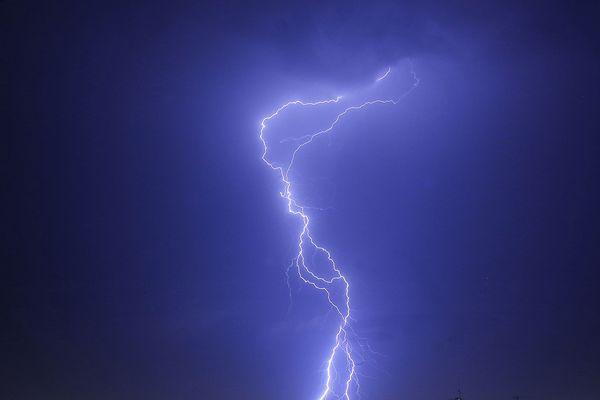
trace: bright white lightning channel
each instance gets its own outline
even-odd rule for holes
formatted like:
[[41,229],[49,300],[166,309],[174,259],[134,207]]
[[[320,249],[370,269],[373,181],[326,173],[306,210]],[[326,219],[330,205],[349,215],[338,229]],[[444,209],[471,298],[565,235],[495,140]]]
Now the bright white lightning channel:
[[[272,169],[278,172],[283,188],[280,193],[281,197],[285,199],[289,213],[299,218],[302,223],[302,227],[298,235],[298,251],[293,261],[299,277],[302,281],[325,294],[331,306],[337,313],[339,317],[339,322],[332,346],[327,356],[325,383],[318,400],[326,400],[333,397],[350,400],[351,390],[358,392],[359,386],[356,368],[357,364],[353,355],[352,345],[349,335],[351,331],[350,284],[338,266],[329,250],[319,245],[312,236],[310,230],[310,218],[307,212],[308,207],[302,205],[296,200],[292,191],[293,183],[289,176],[297,157],[301,150],[313,142],[317,137],[332,131],[341,120],[353,112],[364,109],[370,106],[387,104],[396,105],[419,85],[419,80],[411,68],[413,81],[412,86],[402,94],[394,98],[377,98],[355,105],[348,106],[334,117],[330,124],[323,129],[299,138],[298,143],[294,149],[289,163],[285,165],[279,165],[274,161],[270,161],[267,155],[269,147],[265,138],[265,133],[269,122],[291,107],[317,107],[329,104],[342,102],[342,96],[334,98],[310,102],[295,100],[290,101],[280,106],[270,115],[261,120],[259,137],[263,145],[262,160]],[[306,249],[311,249],[327,258],[333,277],[327,278],[318,273],[313,269],[310,261],[305,258]],[[342,300],[336,300],[332,293],[334,284],[342,285],[344,295]],[[379,82],[389,76],[392,67],[388,67],[384,75],[377,78],[375,82]],[[339,371],[335,366],[336,361],[341,359],[345,366],[344,371]],[[338,393],[334,387],[342,388],[344,393]]]

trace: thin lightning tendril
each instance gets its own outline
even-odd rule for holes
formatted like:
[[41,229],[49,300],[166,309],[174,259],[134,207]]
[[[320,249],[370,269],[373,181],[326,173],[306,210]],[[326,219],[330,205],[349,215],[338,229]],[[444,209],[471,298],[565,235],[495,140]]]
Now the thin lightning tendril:
[[[328,127],[312,134],[306,135],[294,140],[298,142],[292,153],[291,160],[287,166],[278,165],[273,161],[269,161],[267,155],[269,147],[265,138],[265,131],[270,121],[292,106],[309,107],[319,107],[327,104],[338,103],[342,100],[341,95],[335,98],[311,102],[306,102],[299,100],[290,101],[282,105],[271,114],[261,120],[259,137],[263,146],[262,160],[272,169],[278,172],[284,189],[279,194],[286,200],[288,212],[301,220],[302,228],[298,236],[298,251],[288,270],[294,265],[300,279],[305,283],[324,293],[330,304],[339,316],[340,320],[335,337],[335,341],[329,353],[326,363],[326,376],[325,385],[318,400],[326,400],[332,395],[337,395],[333,387],[335,379],[338,375],[335,365],[336,356],[340,354],[344,357],[346,366],[343,399],[350,400],[350,393],[354,385],[357,393],[360,386],[358,382],[357,371],[357,363],[353,356],[352,345],[349,338],[349,334],[352,330],[349,324],[351,320],[350,295],[350,284],[339,268],[329,250],[319,245],[312,236],[310,230],[310,219],[306,211],[307,207],[299,204],[292,191],[292,182],[289,176],[297,156],[301,150],[313,142],[315,138],[332,131],[344,117],[353,112],[378,104],[397,104],[418,86],[419,80],[411,67],[413,82],[411,87],[399,97],[388,99],[375,99],[363,102],[362,104],[349,106],[337,115]],[[314,272],[305,257],[305,250],[308,246],[327,258],[333,277],[329,278],[320,275]],[[344,298],[342,302],[334,300],[331,286],[339,281],[343,286]],[[392,68],[388,68],[384,75],[375,80],[379,83],[390,74]]]
[[388,67],[388,68],[384,74],[376,79],[376,82],[378,82],[386,78],[391,71],[391,67]]

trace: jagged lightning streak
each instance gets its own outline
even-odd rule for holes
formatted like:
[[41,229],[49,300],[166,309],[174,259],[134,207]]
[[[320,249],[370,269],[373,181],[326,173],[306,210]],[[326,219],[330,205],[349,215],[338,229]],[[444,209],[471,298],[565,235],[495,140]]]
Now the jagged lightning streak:
[[[353,356],[352,345],[349,338],[349,326],[351,310],[350,305],[350,284],[339,268],[329,250],[321,246],[315,241],[310,232],[310,218],[306,211],[308,207],[301,205],[294,197],[292,190],[292,182],[289,176],[297,156],[301,150],[310,144],[319,136],[331,132],[338,123],[350,113],[378,104],[389,104],[396,105],[413,90],[418,86],[419,80],[411,67],[413,82],[411,87],[398,97],[387,99],[373,99],[357,105],[349,106],[339,113],[326,128],[299,138],[287,165],[279,165],[268,159],[269,147],[265,138],[265,132],[269,122],[277,117],[283,112],[292,106],[309,107],[316,107],[341,102],[342,96],[334,98],[311,102],[306,102],[299,100],[290,101],[282,105],[271,114],[261,120],[259,137],[263,146],[262,160],[272,169],[278,172],[283,188],[280,194],[286,201],[288,212],[301,220],[302,226],[298,236],[298,251],[291,266],[295,266],[299,277],[305,283],[324,293],[333,309],[337,312],[340,318],[334,341],[326,362],[326,374],[325,385],[318,400],[325,400],[332,395],[340,396],[335,393],[334,384],[334,376],[338,375],[335,365],[336,356],[340,355],[345,358],[345,381],[342,385],[344,392],[340,397],[350,400],[350,394],[353,384],[358,391],[358,384],[356,368],[357,364]],[[326,257],[329,264],[332,277],[323,276],[315,272],[305,257],[305,249],[310,248]],[[343,301],[336,300],[333,291],[333,284],[341,284],[343,289]],[[380,82],[390,74],[392,67],[388,67],[384,75],[377,78],[375,82]]]

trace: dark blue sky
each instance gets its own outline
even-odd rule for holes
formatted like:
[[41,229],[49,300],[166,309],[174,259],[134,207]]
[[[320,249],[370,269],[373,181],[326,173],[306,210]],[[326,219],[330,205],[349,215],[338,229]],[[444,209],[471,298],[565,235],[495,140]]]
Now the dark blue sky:
[[449,399],[460,385],[467,399],[588,399],[600,398],[599,240],[600,124],[600,45],[597,39],[598,6],[504,1],[495,5],[472,2],[272,2],[212,4],[197,2],[60,2],[2,1],[0,5],[1,24],[4,206],[0,349],[0,397],[8,399],[314,399],[321,386],[323,353],[330,344],[331,330],[324,300],[292,278],[293,305],[290,310],[284,271],[294,253],[295,221],[287,215],[275,174],[260,161],[259,120],[289,98],[315,99],[361,88],[386,67],[411,59],[422,83],[402,104],[359,115],[320,145],[304,172],[307,199],[328,210],[315,213],[316,234],[333,252],[351,280],[357,330],[379,354],[361,366],[363,399]]

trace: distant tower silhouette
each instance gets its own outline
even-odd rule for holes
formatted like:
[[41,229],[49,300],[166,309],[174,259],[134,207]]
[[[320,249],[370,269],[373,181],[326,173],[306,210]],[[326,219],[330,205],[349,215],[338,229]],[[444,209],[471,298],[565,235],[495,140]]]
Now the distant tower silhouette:
[[455,399],[454,397],[454,400],[464,400],[462,396],[462,394],[460,388],[458,390],[458,395]]

